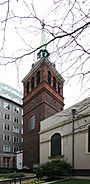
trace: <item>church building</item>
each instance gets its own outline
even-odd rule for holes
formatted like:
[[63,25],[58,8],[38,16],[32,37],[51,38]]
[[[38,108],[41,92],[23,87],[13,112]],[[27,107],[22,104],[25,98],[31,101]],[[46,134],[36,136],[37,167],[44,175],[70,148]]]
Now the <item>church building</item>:
[[[42,46],[40,50],[37,55],[37,60],[36,62],[32,64],[32,67],[30,71],[25,77],[22,82],[23,82],[24,95],[23,98],[23,129],[24,133],[23,142],[24,165],[24,167],[32,168],[33,167],[37,166],[40,162],[40,146],[39,141],[40,121],[41,121],[55,114],[60,111],[62,111],[64,106],[63,87],[64,80],[63,78],[56,69],[54,64],[49,60],[50,55],[48,51],[45,46]],[[44,33],[44,29],[42,29],[42,40],[44,40]],[[46,41],[43,41],[42,45],[44,45],[45,42]]]
[[70,163],[73,169],[75,175],[89,175],[90,177],[90,97],[88,97],[88,98],[62,111],[57,113],[50,117],[40,122],[40,134],[39,132],[40,138],[40,164],[47,163],[45,162],[56,160],[64,160],[69,163]]

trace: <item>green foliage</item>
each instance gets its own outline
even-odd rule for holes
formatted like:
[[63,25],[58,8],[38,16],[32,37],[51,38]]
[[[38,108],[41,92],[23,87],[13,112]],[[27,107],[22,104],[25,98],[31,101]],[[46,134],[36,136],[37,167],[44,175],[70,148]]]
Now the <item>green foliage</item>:
[[71,165],[68,163],[64,161],[58,160],[56,161],[54,161],[48,162],[39,166],[36,171],[36,176],[39,178],[43,177],[47,177],[47,179],[56,179],[61,178],[65,176],[70,176],[72,171]]

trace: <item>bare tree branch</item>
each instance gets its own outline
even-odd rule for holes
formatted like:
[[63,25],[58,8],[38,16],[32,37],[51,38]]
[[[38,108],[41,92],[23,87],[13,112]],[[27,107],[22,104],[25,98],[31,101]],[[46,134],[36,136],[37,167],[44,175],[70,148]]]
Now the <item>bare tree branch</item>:
[[[16,67],[19,68],[19,63],[26,60],[27,56],[34,55],[44,46],[48,46],[47,47],[51,55],[51,58],[56,65],[60,64],[59,65],[60,70],[62,75],[66,78],[66,84],[76,76],[81,83],[86,79],[87,83],[89,81],[89,77],[90,73],[89,71],[90,63],[89,65],[90,53],[90,0],[53,0],[47,4],[51,3],[50,6],[48,4],[48,8],[44,8],[44,2],[39,8],[39,3],[41,3],[34,0],[31,1],[27,0],[18,1],[2,0],[0,2],[0,33],[0,66],[7,66],[8,64],[15,63]],[[47,40],[44,45],[39,45],[38,43],[40,36],[42,28],[41,27],[43,17],[45,24],[44,29],[46,36]],[[47,9],[43,16],[39,14],[43,8],[43,10]],[[11,47],[17,43],[17,46],[13,52]]]

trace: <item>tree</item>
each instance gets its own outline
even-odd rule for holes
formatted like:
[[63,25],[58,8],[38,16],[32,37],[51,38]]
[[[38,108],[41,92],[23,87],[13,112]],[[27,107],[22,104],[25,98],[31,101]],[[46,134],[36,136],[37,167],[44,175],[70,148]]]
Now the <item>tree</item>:
[[[48,49],[51,55],[51,59],[58,67],[58,68],[65,79],[66,83],[75,78],[81,85],[82,89],[86,90],[89,89],[90,67],[89,61],[90,55],[90,40],[89,42],[90,37],[89,33],[90,27],[90,0],[55,0],[45,1],[48,6],[44,8],[45,5],[43,1],[41,8],[40,6],[41,4],[36,0],[24,0],[20,1],[14,0],[13,1],[9,0],[1,0],[0,5],[0,10],[1,14],[0,19],[0,49],[0,60],[1,65],[6,65],[10,63],[15,63],[18,69],[21,62],[27,61],[30,57],[34,57],[34,60],[36,60],[36,55],[39,50],[42,46],[39,43],[42,26],[41,26],[43,22],[42,18],[44,18],[44,29],[46,36],[46,41],[45,45]],[[42,11],[45,11],[44,16],[42,16]],[[84,89],[83,87],[84,84]]]

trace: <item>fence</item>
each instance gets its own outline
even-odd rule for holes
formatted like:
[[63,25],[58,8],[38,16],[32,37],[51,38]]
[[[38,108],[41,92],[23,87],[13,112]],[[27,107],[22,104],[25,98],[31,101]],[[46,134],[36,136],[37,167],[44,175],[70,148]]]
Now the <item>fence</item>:
[[37,177],[17,177],[19,178],[14,178],[2,180],[1,179],[0,184],[30,184],[28,183],[33,184],[39,184],[39,181],[35,178]]

